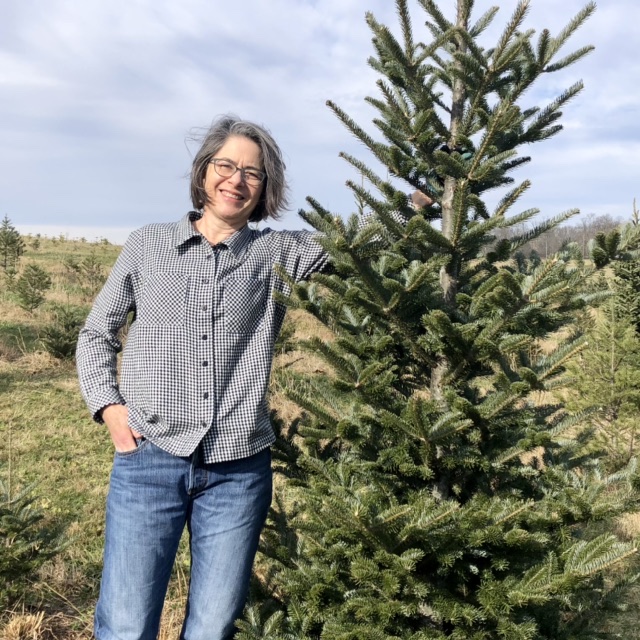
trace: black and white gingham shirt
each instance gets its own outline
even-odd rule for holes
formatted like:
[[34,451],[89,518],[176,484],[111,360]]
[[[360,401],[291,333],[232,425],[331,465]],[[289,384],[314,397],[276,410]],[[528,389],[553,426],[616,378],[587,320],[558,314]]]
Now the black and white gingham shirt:
[[[127,404],[130,426],[161,448],[180,457],[190,455],[202,440],[205,462],[219,462],[251,456],[274,442],[266,400],[274,343],[284,319],[285,307],[272,298],[274,289],[288,294],[288,287],[273,269],[278,264],[297,282],[325,266],[328,257],[309,231],[255,231],[246,226],[213,248],[191,223],[200,215],[193,211],[177,223],[151,224],[131,233],[81,332],[78,343],[77,360],[81,390],[94,419],[100,422],[99,411],[109,404]],[[117,335],[132,310],[136,317],[128,333],[119,382],[116,373],[117,354],[122,347]]]

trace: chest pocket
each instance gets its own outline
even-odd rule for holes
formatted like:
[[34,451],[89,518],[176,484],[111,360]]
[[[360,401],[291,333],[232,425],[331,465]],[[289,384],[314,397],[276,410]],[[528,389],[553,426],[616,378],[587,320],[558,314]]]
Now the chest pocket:
[[189,275],[177,273],[157,273],[150,277],[144,288],[142,300],[138,308],[138,314],[137,321],[146,325],[162,326],[181,325],[185,322]]
[[223,285],[223,311],[226,330],[232,333],[247,334],[263,329],[263,322],[266,311],[268,298],[268,289],[266,280],[230,277],[226,279]]

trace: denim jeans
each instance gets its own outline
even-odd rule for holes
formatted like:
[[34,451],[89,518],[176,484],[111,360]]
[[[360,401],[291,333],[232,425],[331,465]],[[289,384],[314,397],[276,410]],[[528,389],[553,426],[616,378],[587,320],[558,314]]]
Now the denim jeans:
[[163,603],[181,535],[186,524],[190,535],[191,571],[188,598],[181,640],[231,640],[235,632],[234,621],[242,615],[257,546],[271,500],[272,480],[269,448],[248,458],[227,462],[208,464],[202,462],[199,448],[190,458],[175,457],[144,439],[134,451],[115,454],[107,505],[104,564],[99,600],[96,608],[94,634],[98,640],[153,640],[157,638]]

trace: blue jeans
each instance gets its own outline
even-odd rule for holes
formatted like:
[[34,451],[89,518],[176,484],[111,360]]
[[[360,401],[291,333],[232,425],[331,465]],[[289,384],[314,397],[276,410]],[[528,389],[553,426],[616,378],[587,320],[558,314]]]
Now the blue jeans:
[[242,615],[257,546],[271,500],[272,487],[271,458],[269,448],[248,458],[222,463],[206,464],[202,462],[199,447],[192,456],[185,458],[173,456],[144,439],[134,451],[115,455],[107,504],[104,564],[99,600],[96,608],[94,633],[97,640],[153,640],[157,638],[163,603],[181,535],[186,524],[190,533],[191,571],[188,598],[181,640],[231,640],[235,632],[234,621]]

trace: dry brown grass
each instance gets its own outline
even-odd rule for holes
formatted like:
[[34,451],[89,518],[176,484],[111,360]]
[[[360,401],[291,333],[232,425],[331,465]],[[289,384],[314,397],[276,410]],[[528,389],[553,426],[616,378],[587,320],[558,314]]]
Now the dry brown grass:
[[619,518],[616,524],[616,531],[624,540],[630,540],[640,538],[640,513],[628,513]]
[[44,623],[45,613],[41,612],[35,614],[27,613],[17,613],[10,618],[3,630],[3,636],[4,640],[39,640],[45,637],[47,631]]
[[89,640],[92,636],[91,631],[87,628],[80,630],[74,628],[75,622],[73,618],[59,613],[49,615],[44,611],[34,612],[16,611],[11,614],[4,626],[0,626],[0,639],[5,640]]

